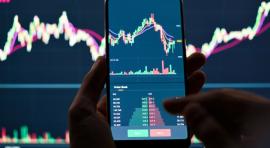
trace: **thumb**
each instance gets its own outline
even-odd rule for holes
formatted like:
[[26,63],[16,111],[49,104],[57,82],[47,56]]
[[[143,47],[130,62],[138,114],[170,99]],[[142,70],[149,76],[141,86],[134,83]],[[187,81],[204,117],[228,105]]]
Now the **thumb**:
[[101,92],[102,91],[106,80],[107,74],[106,63],[106,59],[103,57],[99,57],[97,61],[95,62],[90,71],[91,72],[88,72],[83,81],[78,95],[80,96],[79,99],[81,99],[81,103],[89,104],[92,105],[93,108],[96,108],[97,103],[99,99]]
[[77,121],[87,116],[92,113],[96,113],[96,108],[99,97],[104,85],[106,78],[107,74],[106,73],[106,62],[104,58],[99,58],[85,77],[79,90],[69,109],[69,115],[72,120]]

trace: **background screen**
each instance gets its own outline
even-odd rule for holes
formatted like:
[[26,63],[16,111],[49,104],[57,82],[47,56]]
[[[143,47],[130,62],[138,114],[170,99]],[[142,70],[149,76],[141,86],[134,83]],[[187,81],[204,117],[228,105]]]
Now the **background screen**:
[[[104,53],[104,44],[101,44],[104,30],[104,12],[104,0],[48,0],[44,1],[28,0],[0,0],[0,96],[0,147],[14,146],[21,147],[33,147],[37,148],[42,147],[68,147],[67,110],[76,92],[79,87],[84,74],[88,71],[94,61],[92,57]],[[255,28],[247,34],[253,34],[251,39],[242,38],[238,39],[234,38],[230,42],[218,44],[213,51],[206,48],[207,54],[211,53],[204,68],[207,75],[207,82],[204,87],[204,91],[226,87],[251,91],[270,98],[269,58],[270,50],[269,37],[270,39],[269,24],[269,5],[262,5],[263,1],[259,0],[206,0],[202,1],[194,0],[184,0],[185,32],[188,44],[192,44],[199,52],[204,43],[209,43],[213,38],[216,39],[215,33],[217,28],[222,28],[226,29],[228,34],[232,34],[232,31],[240,31],[248,27]],[[91,35],[95,42],[90,42],[92,46],[86,45],[86,41],[82,41],[74,45],[69,43],[71,39],[65,40],[63,33],[58,39],[51,35],[50,41],[44,43],[41,39],[37,39],[33,36],[29,46],[32,45],[31,51],[27,52],[26,44],[22,46],[17,35],[14,31],[8,35],[11,29],[15,30],[13,24],[16,15],[21,26],[30,33],[30,29],[29,25],[33,20],[36,15],[40,21],[46,24],[59,24],[59,17],[66,15],[69,21],[74,26],[66,25],[69,30],[80,29]],[[117,32],[121,29],[133,29],[138,26],[134,26],[126,27],[122,26],[113,30]],[[136,21],[135,25],[140,25],[142,19],[151,17],[149,14]],[[41,36],[47,34],[48,30],[40,32]],[[189,53],[195,50],[189,45]],[[153,65],[160,70],[160,65]],[[142,7],[138,2],[135,6]],[[164,64],[168,68],[168,62]],[[128,14],[130,12],[120,12]],[[89,47],[94,47],[91,51]],[[5,55],[2,53],[6,49]],[[195,138],[193,142],[198,142]],[[131,16],[130,19],[136,19]],[[59,32],[55,30],[51,32]],[[69,34],[74,37],[74,34]],[[6,52],[12,50],[12,52]]]
[[[181,15],[180,11],[181,6],[179,0],[174,0],[169,3],[163,0],[139,0],[135,1],[115,0],[108,0],[108,7],[109,32],[108,39],[109,43],[110,93],[110,119],[113,136],[115,140],[128,140],[173,139],[187,139],[187,130],[182,116],[172,116],[164,110],[162,103],[166,98],[185,95],[184,61],[183,54]],[[136,7],[136,3],[144,3],[144,7]]]
[[67,121],[68,109],[84,76],[89,70],[94,60],[95,55],[99,52],[99,47],[103,34],[103,12],[104,2],[99,0],[94,2],[87,0],[48,0],[44,1],[26,0],[13,0],[4,2],[0,0],[0,101],[0,147],[7,145],[25,147],[57,147],[65,146],[69,143]]

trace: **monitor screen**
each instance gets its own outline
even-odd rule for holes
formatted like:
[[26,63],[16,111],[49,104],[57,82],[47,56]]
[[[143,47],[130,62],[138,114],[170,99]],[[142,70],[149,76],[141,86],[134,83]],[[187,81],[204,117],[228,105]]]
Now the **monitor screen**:
[[85,0],[48,0],[44,1],[28,0],[12,0],[8,1],[0,0],[0,84],[0,148],[3,145],[12,145],[26,147],[41,147],[45,145],[56,147],[60,145],[68,146],[69,140],[69,134],[67,126],[67,121],[68,109],[77,91],[84,76],[89,70],[95,59],[105,51],[100,49],[101,41],[103,37],[103,6],[104,2],[100,0],[93,1]]
[[[58,147],[62,145],[67,148],[69,141],[69,135],[67,127],[67,116],[68,108],[79,87],[83,77],[98,56],[105,54],[103,38],[104,28],[104,0],[48,0],[44,1],[24,0],[0,0],[0,108],[0,148],[9,145],[21,147],[29,146],[36,147]],[[203,1],[191,0],[184,1],[185,32],[188,45],[187,52],[189,54],[196,51],[204,53],[207,57],[207,62],[203,69],[207,75],[207,80],[203,91],[224,88],[230,88],[251,91],[270,98],[270,72],[267,65],[270,61],[268,55],[270,46],[269,41],[270,36],[269,32],[270,24],[269,14],[270,6],[269,1],[240,0],[220,0],[216,1],[208,0]],[[195,137],[192,142],[199,142]]]
[[270,46],[267,40],[270,36],[269,31],[270,26],[269,21],[270,21],[269,16],[270,2],[264,1],[241,0],[233,1],[218,0],[220,1],[202,1],[194,3],[193,1],[186,1],[185,17],[186,21],[186,31],[187,39],[189,44],[188,49],[189,53],[196,51],[204,53],[207,58],[207,62],[203,69],[207,74],[207,84],[205,85],[205,89],[227,88],[244,89],[270,97],[269,85],[270,79],[269,77],[270,71],[267,67],[270,62],[268,55]]

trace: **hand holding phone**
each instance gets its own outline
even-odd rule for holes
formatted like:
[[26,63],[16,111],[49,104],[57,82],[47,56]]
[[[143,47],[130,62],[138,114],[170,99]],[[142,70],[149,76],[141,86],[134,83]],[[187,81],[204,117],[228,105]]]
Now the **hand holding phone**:
[[[111,130],[106,120],[108,114],[106,105],[107,103],[107,99],[106,95],[100,98],[100,93],[102,90],[107,76],[105,58],[99,58],[85,77],[82,83],[82,85],[72,103],[69,110],[69,119],[70,141],[70,148],[93,147],[100,147],[113,148],[114,144],[113,140],[111,136]],[[201,88],[204,83],[205,78],[203,72],[199,71],[199,68],[204,64],[205,60],[204,55],[197,53],[189,57],[186,64],[187,66],[188,79],[187,80],[188,90],[188,94],[197,93]]]
[[[105,58],[99,58],[99,59],[92,68],[90,72],[88,72],[83,81],[82,86],[78,92],[70,108],[69,113],[70,141],[72,148],[87,147],[114,147],[113,139],[110,137],[111,133],[110,129],[112,124],[108,125],[104,119],[109,114],[111,114],[111,111],[106,110],[106,103],[109,107],[110,110],[110,93],[108,93],[108,104],[105,97],[107,96],[103,96],[99,104],[97,104],[100,93],[103,89],[104,83],[106,76],[106,65],[104,62]],[[186,65],[187,68],[185,72],[188,74],[187,85],[188,83],[186,91],[189,94],[198,92],[202,86],[205,80],[204,75],[201,71],[197,70],[204,64],[205,60],[204,56],[201,54],[194,54],[187,59]],[[135,136],[133,140],[118,140],[114,138],[114,142],[119,146],[130,145],[134,146],[138,144],[141,145],[145,145],[152,144],[151,146],[158,144],[161,146],[166,143],[175,144],[181,143],[185,146],[186,140],[170,139],[165,138],[161,139],[148,139],[136,140]],[[130,104],[132,105],[133,101],[124,108],[131,108]],[[181,52],[183,49],[181,47],[177,50]],[[107,25],[106,31],[108,32],[108,20]],[[144,50],[152,46],[148,46],[144,48]],[[106,86],[110,87],[109,82]],[[180,35],[182,35],[181,32],[182,29],[180,29]],[[109,56],[107,55],[107,60],[109,60]],[[134,99],[134,101],[142,102]],[[108,6],[108,1],[105,5]],[[182,94],[178,93],[177,96]],[[155,41],[154,44],[158,44]],[[149,92],[147,95],[151,95]],[[158,102],[160,106],[161,102]],[[164,108],[158,106],[162,109]]]

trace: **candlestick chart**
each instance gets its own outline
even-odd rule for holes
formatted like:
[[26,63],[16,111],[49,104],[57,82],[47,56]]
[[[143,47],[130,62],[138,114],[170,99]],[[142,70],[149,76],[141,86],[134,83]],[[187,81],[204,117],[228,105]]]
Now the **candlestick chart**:
[[[6,60],[8,55],[10,55],[15,52],[19,49],[26,47],[27,51],[31,52],[33,42],[38,40],[42,40],[44,44],[49,44],[50,36],[54,36],[57,40],[61,34],[64,34],[65,40],[69,41],[69,46],[73,46],[77,43],[84,41],[89,48],[90,55],[92,56],[92,60],[96,60],[98,56],[105,54],[104,49],[99,52],[99,46],[96,40],[101,40],[101,36],[95,32],[89,29],[83,30],[75,28],[69,21],[66,12],[63,12],[59,19],[58,24],[46,24],[40,21],[39,17],[37,16],[34,17],[33,22],[30,23],[29,27],[29,31],[28,31],[22,27],[19,21],[19,17],[17,16],[14,17],[13,24],[12,28],[9,30],[6,45],[5,43],[4,49],[0,49],[0,60],[2,61]],[[15,44],[17,40],[21,44],[15,45]]]
[[[32,48],[32,44],[37,40],[42,40],[45,44],[49,44],[50,37],[53,36],[58,39],[61,34],[64,34],[65,38],[69,43],[70,46],[74,46],[75,44],[84,41],[89,48],[90,56],[92,56],[92,60],[98,59],[97,57],[105,54],[105,39],[100,35],[94,31],[89,29],[84,29],[86,30],[76,28],[68,19],[66,12],[63,12],[59,19],[58,24],[48,24],[40,22],[39,16],[35,16],[30,24],[30,28],[28,31],[23,28],[19,22],[19,16],[15,16],[13,21],[13,25],[8,33],[7,40],[3,49],[0,49],[0,61],[6,60],[8,56],[12,54],[21,48],[26,47],[28,52],[30,52]],[[234,47],[243,42],[247,40],[252,40],[266,32],[270,28],[270,24],[266,21],[269,14],[270,8],[270,2],[262,1],[261,5],[258,10],[254,25],[249,27],[243,28],[238,31],[227,31],[227,29],[218,27],[215,30],[213,34],[212,39],[209,43],[204,43],[201,47],[197,47],[192,44],[187,44],[187,56],[195,52],[201,52],[207,56],[205,57],[210,57],[210,56]],[[125,44],[134,44],[135,40],[137,36],[141,35],[147,31],[153,29],[160,32],[160,38],[163,45],[165,53],[173,52],[176,41],[173,36],[172,36],[165,31],[160,24],[157,24],[154,19],[154,14],[148,19],[144,19],[140,26],[132,33],[125,34],[125,30],[121,30],[117,33],[111,30],[110,29],[109,41],[112,46],[117,46],[121,38]],[[17,40],[21,43],[17,45],[15,44]]]
[[[32,147],[38,148],[43,147],[53,148],[54,147],[68,147],[69,143],[69,131],[67,123],[67,113],[70,105],[84,75],[96,59],[102,52],[99,48],[103,35],[102,19],[99,19],[102,15],[103,2],[82,0],[74,1],[56,1],[52,0],[44,1],[23,0],[25,1],[12,0],[10,1],[0,1],[0,71],[1,75],[0,82],[0,147],[21,147],[25,148]],[[12,87],[5,87],[8,85]]]
[[187,49],[189,54],[196,51],[201,52],[207,57],[220,52],[234,47],[246,40],[252,40],[256,37],[259,36],[270,28],[270,23],[265,21],[267,17],[268,17],[270,9],[270,2],[267,2],[263,1],[258,9],[257,17],[256,17],[254,25],[249,27],[243,28],[238,31],[232,31],[228,32],[225,28],[216,28],[216,29],[213,34],[212,39],[209,43],[205,43],[200,47],[202,48],[198,48],[193,45],[192,44],[188,45]]
[[131,45],[135,43],[135,38],[141,35],[142,35],[149,30],[151,30],[151,29],[157,32],[159,32],[160,39],[163,45],[163,48],[166,55],[168,55],[169,52],[173,52],[175,47],[175,42],[176,42],[173,36],[167,33],[162,26],[155,21],[154,14],[151,14],[151,17],[148,19],[143,19],[141,26],[140,26],[132,33],[128,33],[126,34],[124,30],[120,30],[119,33],[115,33],[114,31],[110,30],[108,31],[110,32],[109,37],[109,42],[111,46],[116,46],[114,45],[119,44],[119,40],[122,39],[125,44],[131,44]]
[[[31,0],[0,0],[0,109],[0,145],[35,145],[34,147],[47,144],[64,145],[69,143],[66,113],[69,105],[74,97],[84,75],[98,57],[106,54],[106,40],[103,35],[103,2],[81,0],[75,1],[55,1],[51,0],[39,2]],[[171,28],[181,30],[182,26],[178,23],[165,21],[159,13],[150,11],[138,17],[128,17],[118,24],[109,29],[109,51],[117,51],[117,55],[111,54],[110,62],[117,66],[111,66],[110,75],[113,80],[124,78],[120,83],[126,83],[132,80],[147,83],[154,81],[165,83],[171,79],[178,81],[182,79],[181,65],[173,60],[179,60],[183,58],[179,49],[185,41],[187,57],[195,52],[201,52],[206,56],[207,62],[203,69],[206,73],[208,78],[204,91],[223,87],[244,89],[270,97],[269,90],[269,71],[265,65],[269,63],[269,39],[270,20],[269,16],[270,6],[270,1],[233,0],[222,0],[215,2],[208,0],[203,2],[191,0],[185,2],[185,28],[186,40],[179,37],[181,32],[176,33]],[[124,100],[125,95],[133,95],[135,101],[132,107],[128,108],[122,107],[121,117],[122,122],[115,116],[115,125],[133,126],[135,130],[138,125],[146,125],[150,137],[151,124],[160,127],[173,125],[174,121],[179,120],[179,124],[184,124],[182,118],[168,118],[160,103],[162,100],[160,96],[170,96],[178,94],[174,87],[170,87],[167,94],[162,95],[158,93],[159,88],[153,87],[157,91],[147,91],[140,94],[131,93],[136,90],[147,90],[151,87],[139,87],[132,85],[119,85],[113,91],[117,93],[114,102],[121,98],[121,104],[127,104],[129,100]],[[193,143],[201,142],[196,138],[192,138]],[[136,136],[131,129],[128,136]],[[154,114],[153,119],[150,123],[150,114]],[[124,25],[130,21],[135,25]],[[159,131],[167,134],[173,131]],[[145,131],[139,131],[144,137]],[[152,131],[152,137],[158,132]],[[43,106],[50,106],[49,110]],[[115,107],[116,112],[121,110]],[[154,95],[146,95],[150,92]],[[168,93],[173,89],[173,93]]]

